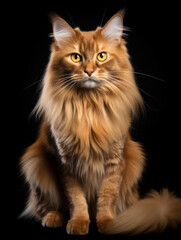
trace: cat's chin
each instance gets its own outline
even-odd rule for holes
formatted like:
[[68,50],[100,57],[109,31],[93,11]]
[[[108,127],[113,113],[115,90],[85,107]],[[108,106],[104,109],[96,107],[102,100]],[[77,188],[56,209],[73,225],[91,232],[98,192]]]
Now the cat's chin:
[[99,82],[95,80],[91,79],[88,79],[80,82],[80,87],[85,88],[89,88],[89,89],[98,87],[99,86]]

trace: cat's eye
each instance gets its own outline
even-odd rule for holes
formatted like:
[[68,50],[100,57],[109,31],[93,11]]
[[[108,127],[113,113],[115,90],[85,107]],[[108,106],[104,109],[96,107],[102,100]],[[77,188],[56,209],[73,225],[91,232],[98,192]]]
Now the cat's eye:
[[71,60],[76,63],[83,61],[82,60],[81,54],[80,56],[78,53],[74,53],[72,54],[71,55]]
[[101,62],[104,62],[107,58],[107,53],[106,52],[102,52],[97,55],[97,60]]

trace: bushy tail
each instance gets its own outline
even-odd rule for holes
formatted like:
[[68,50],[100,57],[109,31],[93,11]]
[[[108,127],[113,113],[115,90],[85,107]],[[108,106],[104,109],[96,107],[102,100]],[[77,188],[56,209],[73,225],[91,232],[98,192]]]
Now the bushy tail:
[[134,204],[129,208],[122,213],[117,216],[105,230],[105,234],[122,234],[135,235],[141,233],[156,232],[160,232],[164,231],[167,227],[171,227],[176,228],[181,222],[181,198],[178,198],[171,193],[167,189],[163,189],[160,194],[156,191],[152,191],[147,197],[139,201]]

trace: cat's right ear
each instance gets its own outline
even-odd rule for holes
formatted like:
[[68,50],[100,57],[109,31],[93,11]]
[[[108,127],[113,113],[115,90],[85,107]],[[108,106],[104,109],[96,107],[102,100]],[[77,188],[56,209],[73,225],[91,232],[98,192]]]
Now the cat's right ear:
[[55,16],[52,19],[53,31],[53,35],[55,39],[56,42],[61,45],[61,43],[68,39],[69,38],[73,37],[75,33],[74,31],[68,23],[63,19],[58,16],[53,15]]

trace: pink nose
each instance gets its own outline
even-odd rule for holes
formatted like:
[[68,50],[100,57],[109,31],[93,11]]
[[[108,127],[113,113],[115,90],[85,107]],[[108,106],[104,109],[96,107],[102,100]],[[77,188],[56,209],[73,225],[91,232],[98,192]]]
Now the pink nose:
[[87,70],[86,68],[84,72],[88,74],[89,78],[91,76],[94,71],[92,68],[87,68]]

